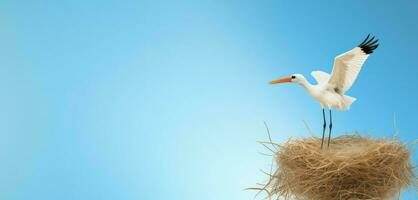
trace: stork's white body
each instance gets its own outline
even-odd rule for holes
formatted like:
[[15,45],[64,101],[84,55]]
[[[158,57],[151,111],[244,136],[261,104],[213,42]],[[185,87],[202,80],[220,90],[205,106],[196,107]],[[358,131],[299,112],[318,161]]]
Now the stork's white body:
[[324,84],[310,85],[308,82],[306,86],[305,87],[309,94],[311,96],[319,102],[322,108],[332,109],[343,110],[348,110],[353,102],[356,100],[354,97],[339,94],[332,89],[328,84]]

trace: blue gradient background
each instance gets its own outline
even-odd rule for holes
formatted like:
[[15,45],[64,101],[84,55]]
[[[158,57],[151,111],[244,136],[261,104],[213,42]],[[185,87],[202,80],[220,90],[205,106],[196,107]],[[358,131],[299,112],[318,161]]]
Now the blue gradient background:
[[[44,200],[91,199],[131,199],[214,200],[253,199],[255,193],[243,190],[267,179],[258,169],[269,170],[270,158],[258,154],[267,151],[255,141],[266,139],[263,120],[269,123],[275,141],[283,142],[290,137],[303,137],[309,135],[301,122],[305,119],[317,134],[321,131],[322,119],[319,104],[310,98],[301,87],[294,85],[271,86],[267,84],[269,80],[297,72],[305,74],[312,83],[311,70],[330,71],[334,56],[353,48],[369,33],[377,35],[382,44],[366,63],[356,83],[348,94],[358,98],[349,112],[334,112],[334,125],[335,135],[357,131],[379,137],[391,137],[394,131],[393,120],[395,112],[401,141],[410,142],[416,139],[418,104],[418,26],[416,22],[418,5],[417,1],[352,1],[348,2],[320,1],[90,1],[0,1],[0,199],[11,200],[36,199]],[[412,189],[402,194],[403,199],[415,199]],[[415,165],[417,158],[415,149],[413,158]]]

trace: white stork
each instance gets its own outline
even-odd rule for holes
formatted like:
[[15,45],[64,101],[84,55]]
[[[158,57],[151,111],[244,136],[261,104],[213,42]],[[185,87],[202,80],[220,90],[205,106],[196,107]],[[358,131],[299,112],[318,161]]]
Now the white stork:
[[331,109],[344,110],[348,110],[356,98],[345,95],[345,94],[350,88],[356,79],[365,61],[369,56],[378,46],[378,40],[375,40],[375,37],[370,38],[370,33],[361,44],[349,51],[335,57],[333,69],[331,75],[322,71],[312,71],[311,74],[318,83],[315,85],[310,84],[302,74],[292,74],[291,76],[271,81],[271,84],[283,83],[287,82],[296,83],[302,86],[306,89],[310,96],[318,100],[322,108],[323,120],[324,120],[321,147],[322,150],[326,128],[325,109],[329,109],[330,120],[329,129],[328,148],[330,143],[332,126],[332,118]]

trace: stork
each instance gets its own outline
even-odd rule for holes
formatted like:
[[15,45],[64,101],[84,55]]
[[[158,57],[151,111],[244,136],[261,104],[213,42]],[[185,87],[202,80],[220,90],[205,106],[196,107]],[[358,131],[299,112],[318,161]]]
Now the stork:
[[314,85],[310,84],[302,74],[293,74],[287,77],[271,81],[270,84],[284,83],[289,82],[298,84],[304,87],[309,94],[311,96],[319,102],[322,109],[323,119],[323,129],[322,133],[321,150],[323,146],[326,128],[325,108],[329,110],[329,118],[330,122],[329,127],[329,134],[327,148],[329,148],[331,138],[332,124],[332,109],[341,110],[348,110],[356,98],[345,95],[345,94],[353,84],[357,77],[364,63],[369,56],[378,46],[378,40],[373,37],[370,38],[370,33],[358,46],[342,54],[335,57],[333,68],[331,74],[321,71],[312,71],[311,74],[318,84]]

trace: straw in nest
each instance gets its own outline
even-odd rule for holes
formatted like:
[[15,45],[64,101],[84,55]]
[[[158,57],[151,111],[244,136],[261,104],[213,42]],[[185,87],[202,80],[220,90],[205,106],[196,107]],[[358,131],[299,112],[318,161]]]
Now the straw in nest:
[[332,140],[329,149],[325,148],[322,151],[320,147],[321,142],[320,138],[313,137],[302,139],[294,139],[280,145],[271,143],[277,151],[274,156],[277,166],[278,166],[274,173],[270,175],[270,179],[260,190],[266,191],[270,197],[289,199],[332,200],[352,200],[357,199],[386,200],[398,195],[401,189],[412,185],[415,181],[414,170],[410,160],[410,153],[404,145],[394,140],[374,139],[357,135],[347,135],[338,137]]

